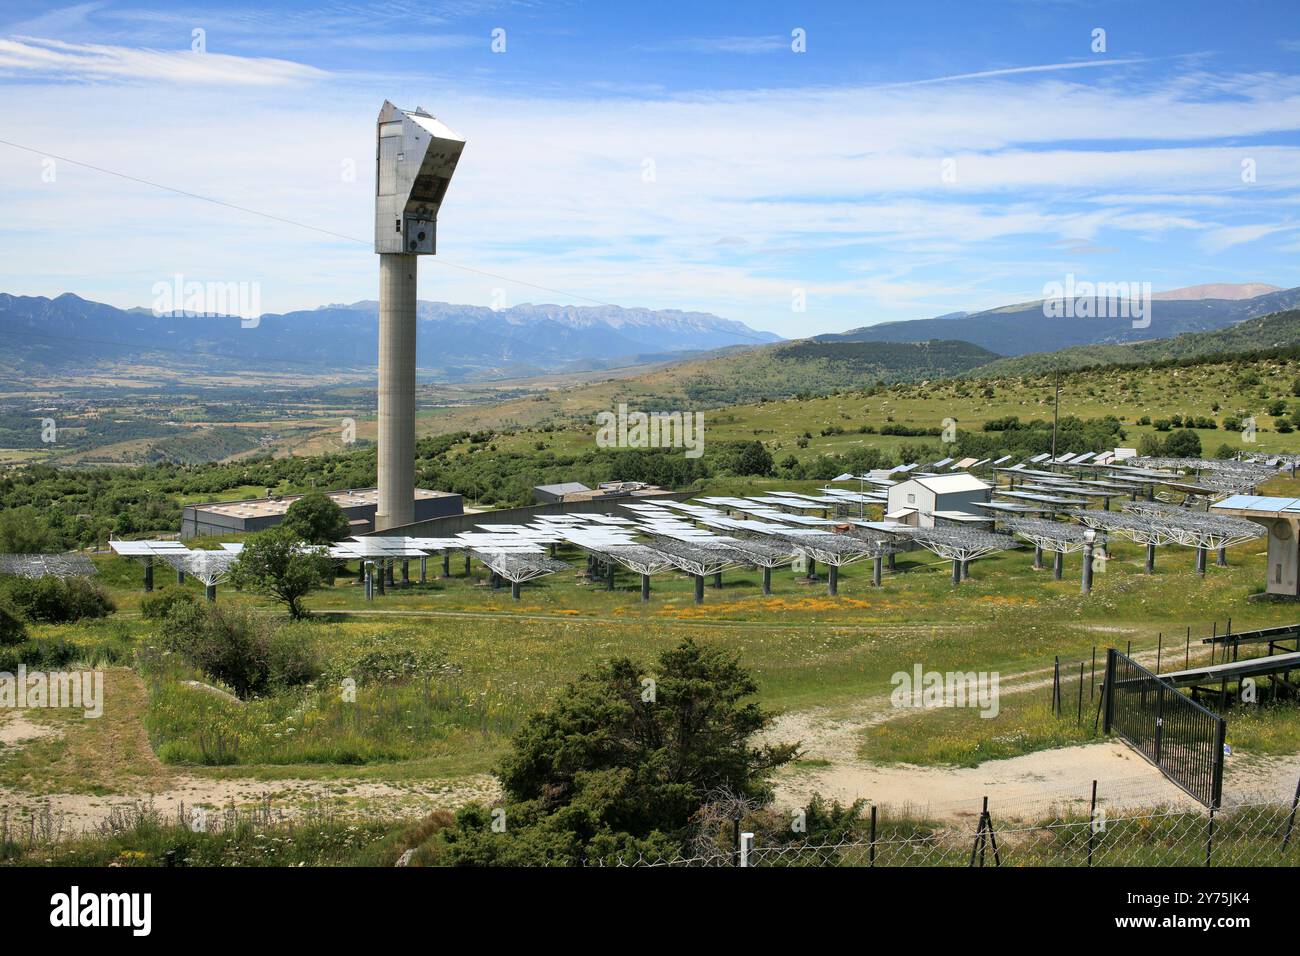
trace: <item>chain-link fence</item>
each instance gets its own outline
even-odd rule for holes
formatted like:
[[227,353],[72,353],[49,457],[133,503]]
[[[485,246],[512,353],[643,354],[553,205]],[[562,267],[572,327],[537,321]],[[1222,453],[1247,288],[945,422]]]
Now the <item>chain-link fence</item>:
[[1090,801],[1082,814],[1055,814],[1032,823],[1000,820],[986,800],[972,820],[939,822],[915,815],[889,816],[872,806],[850,833],[833,840],[791,838],[797,835],[773,831],[740,832],[730,849],[714,849],[688,856],[589,859],[589,866],[858,866],[872,867],[1075,866],[1081,867],[1300,866],[1300,834],[1295,833],[1297,801],[1272,795],[1235,798],[1229,805],[1213,810],[1190,804],[1114,809]]

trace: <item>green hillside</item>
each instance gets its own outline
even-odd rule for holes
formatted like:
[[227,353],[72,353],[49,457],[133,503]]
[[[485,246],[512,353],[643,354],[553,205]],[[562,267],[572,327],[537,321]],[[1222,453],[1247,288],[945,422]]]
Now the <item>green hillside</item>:
[[918,343],[864,342],[827,343],[810,340],[755,349],[690,367],[680,384],[683,397],[696,407],[712,407],[802,395],[824,395],[878,381],[907,383],[954,377],[995,360],[998,354],[966,342],[938,340]]
[[1245,321],[1221,330],[1180,334],[1171,338],[1119,345],[1086,345],[1055,351],[1000,359],[968,372],[968,377],[977,378],[1035,375],[1054,370],[1094,368],[1110,365],[1149,364],[1198,358],[1215,355],[1246,355],[1300,347],[1300,310],[1289,310]]

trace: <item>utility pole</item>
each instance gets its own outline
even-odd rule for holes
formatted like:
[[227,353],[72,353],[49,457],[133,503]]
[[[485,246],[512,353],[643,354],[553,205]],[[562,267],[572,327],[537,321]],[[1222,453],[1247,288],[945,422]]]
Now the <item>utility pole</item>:
[[1052,460],[1054,463],[1057,456],[1057,426],[1059,414],[1060,379],[1058,370],[1055,374],[1055,385],[1054,408],[1051,452]]

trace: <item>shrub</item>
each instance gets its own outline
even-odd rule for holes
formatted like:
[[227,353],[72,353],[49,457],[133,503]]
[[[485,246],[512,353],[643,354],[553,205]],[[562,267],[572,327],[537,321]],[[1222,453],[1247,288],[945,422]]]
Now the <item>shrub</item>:
[[179,655],[185,662],[227,685],[241,698],[311,682],[321,673],[314,629],[304,624],[277,625],[269,616],[249,609],[181,602],[173,606],[164,621],[162,636],[163,646]]
[[3,596],[6,602],[25,619],[32,622],[71,623],[87,618],[102,618],[116,610],[114,603],[98,585],[85,578],[77,577],[66,579],[50,576],[36,579],[13,578],[4,585]]
[[144,618],[152,620],[161,620],[167,617],[174,606],[181,605],[191,605],[195,603],[195,597],[189,592],[178,588],[166,589],[141,600],[141,613]]
[[0,605],[0,646],[21,644],[26,640],[27,635],[24,623],[18,615],[7,607]]
[[267,649],[267,682],[270,689],[279,689],[293,687],[314,682],[323,672],[318,637],[319,627],[305,622],[295,622],[278,627],[272,633]]

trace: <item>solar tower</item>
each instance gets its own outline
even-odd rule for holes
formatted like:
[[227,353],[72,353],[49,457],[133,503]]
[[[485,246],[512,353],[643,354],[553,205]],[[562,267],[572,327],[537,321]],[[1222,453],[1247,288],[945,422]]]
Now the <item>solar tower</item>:
[[380,257],[378,425],[378,505],[374,523],[377,532],[414,522],[414,496],[417,256],[435,254],[437,214],[464,145],[464,140],[424,110],[402,111],[386,100],[377,120],[377,152],[375,250]]

